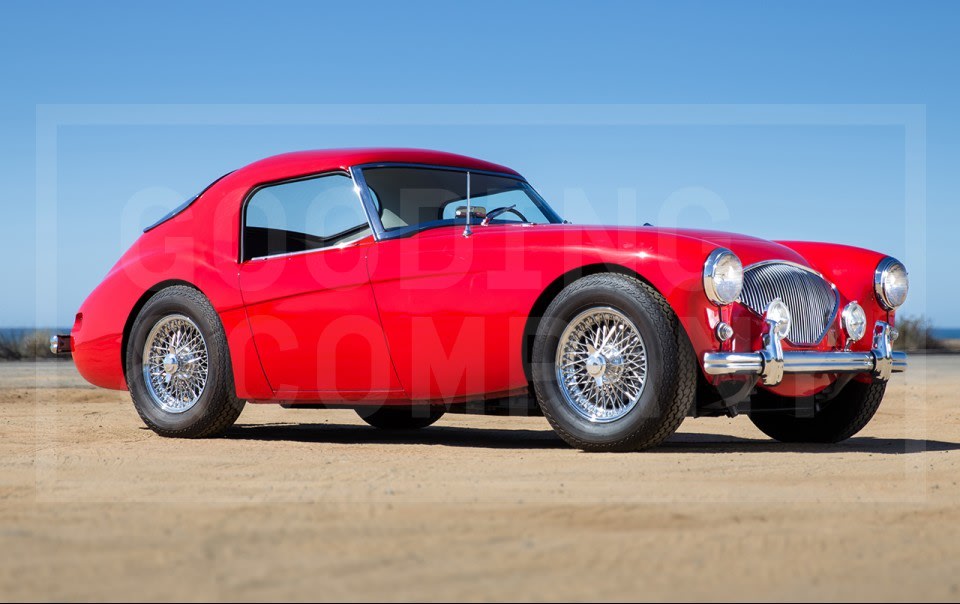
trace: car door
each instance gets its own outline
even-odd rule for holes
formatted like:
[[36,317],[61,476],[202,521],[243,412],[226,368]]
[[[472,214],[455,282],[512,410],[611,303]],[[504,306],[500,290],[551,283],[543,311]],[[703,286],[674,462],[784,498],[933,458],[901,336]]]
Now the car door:
[[[400,382],[411,398],[454,400],[483,394],[510,393],[527,387],[522,361],[522,344],[528,309],[540,291],[539,275],[526,269],[522,260],[524,229],[516,225],[480,226],[475,222],[472,236],[465,236],[466,192],[470,186],[466,171],[425,167],[384,167],[363,170],[363,177],[385,226],[384,236],[369,251],[368,266],[384,329]],[[479,219],[484,208],[473,207],[469,212]],[[480,179],[475,175],[473,189]]]
[[477,255],[478,242],[486,233],[465,239],[456,227],[444,227],[404,238],[381,241],[370,251],[369,265],[385,331],[401,383],[412,399],[452,400],[487,393],[504,392],[525,387],[526,382],[519,356],[525,321],[524,311],[508,291],[489,289],[489,270],[485,259]]
[[266,377],[277,398],[304,399],[379,399],[401,391],[386,345],[365,263],[373,238],[353,182],[349,174],[336,172],[262,186],[249,195],[244,209],[239,279],[250,330]]

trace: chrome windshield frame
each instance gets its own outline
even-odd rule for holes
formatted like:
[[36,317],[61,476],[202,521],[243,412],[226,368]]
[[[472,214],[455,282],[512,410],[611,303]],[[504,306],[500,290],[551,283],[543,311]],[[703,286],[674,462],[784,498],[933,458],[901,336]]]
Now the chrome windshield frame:
[[428,222],[387,231],[383,226],[377,205],[363,174],[365,169],[386,168],[416,168],[489,175],[514,180],[524,184],[533,202],[547,219],[553,223],[560,224],[564,222],[557,212],[552,208],[525,178],[516,174],[443,165],[402,162],[375,162],[350,166],[348,169],[356,184],[376,241],[407,237],[426,230],[451,226],[461,227],[458,223],[444,221],[440,224]]

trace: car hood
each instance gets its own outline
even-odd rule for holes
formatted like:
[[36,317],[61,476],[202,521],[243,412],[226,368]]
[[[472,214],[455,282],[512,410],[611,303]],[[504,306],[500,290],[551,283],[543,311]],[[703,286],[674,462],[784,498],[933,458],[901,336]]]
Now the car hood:
[[649,229],[661,234],[697,239],[713,246],[727,248],[734,252],[741,260],[744,266],[767,260],[786,260],[810,267],[810,263],[797,252],[784,244],[778,242],[742,234],[711,230],[649,227],[638,227],[638,231]]
[[[596,248],[628,249],[640,245],[668,256],[675,249],[677,240],[684,240],[703,251],[704,256],[717,247],[725,247],[737,254],[744,266],[767,260],[784,260],[807,266],[812,265],[796,251],[781,243],[747,235],[720,231],[693,229],[652,227],[621,227],[557,224],[532,227],[531,230],[550,230],[558,228],[577,232],[573,239],[563,238],[568,242],[579,240],[585,245]],[[684,249],[690,249],[689,245]]]

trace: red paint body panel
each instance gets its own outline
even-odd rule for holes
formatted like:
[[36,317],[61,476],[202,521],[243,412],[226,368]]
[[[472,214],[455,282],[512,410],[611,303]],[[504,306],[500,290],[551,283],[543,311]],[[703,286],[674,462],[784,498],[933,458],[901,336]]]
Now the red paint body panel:
[[[670,299],[698,347],[709,346],[712,336],[696,321],[709,305],[702,294],[701,275],[703,262],[712,247],[692,238],[635,229],[615,229],[546,225],[529,227],[495,226],[476,228],[472,237],[464,238],[460,227],[447,227],[427,231],[411,237],[380,242],[370,249],[369,267],[383,325],[401,383],[411,399],[443,399],[525,388],[527,380],[523,365],[523,337],[529,313],[544,290],[563,275],[589,265],[604,264],[640,273]],[[659,255],[657,249],[668,240],[670,249],[681,249],[690,262],[675,262]]]
[[[255,162],[222,178],[183,212],[142,235],[81,306],[82,317],[72,332],[76,365],[86,380],[101,387],[125,389],[121,343],[138,307],[159,285],[178,282],[193,285],[206,295],[220,316],[228,338],[237,393],[241,398],[262,401],[325,401],[361,404],[367,401],[443,400],[458,401],[526,390],[523,343],[529,314],[545,291],[566,275],[594,266],[637,274],[664,295],[676,313],[697,354],[722,349],[712,333],[719,320],[731,322],[737,335],[722,350],[751,351],[761,348],[761,319],[737,303],[721,310],[707,301],[701,284],[704,259],[718,246],[730,248],[746,265],[774,258],[813,267],[838,287],[842,305],[858,299],[870,321],[894,319],[877,304],[873,291],[873,272],[883,254],[857,248],[820,243],[774,242],[736,234],[698,230],[560,225],[475,227],[473,236],[464,239],[461,227],[442,227],[403,238],[374,241],[372,236],[348,246],[240,263],[239,258],[241,208],[244,197],[259,184],[366,164],[406,162],[517,174],[504,166],[452,154],[408,149],[357,149],[290,153]],[[789,375],[773,391],[792,396],[812,394],[832,383],[835,375]],[[838,319],[817,350],[840,350],[845,343]],[[853,350],[869,350],[869,337],[852,346]]]
[[240,268],[240,281],[250,327],[267,381],[278,398],[336,399],[346,396],[352,399],[368,398],[378,400],[402,393],[385,341],[367,271],[367,253],[374,241],[371,236],[362,241],[343,247],[244,262]]

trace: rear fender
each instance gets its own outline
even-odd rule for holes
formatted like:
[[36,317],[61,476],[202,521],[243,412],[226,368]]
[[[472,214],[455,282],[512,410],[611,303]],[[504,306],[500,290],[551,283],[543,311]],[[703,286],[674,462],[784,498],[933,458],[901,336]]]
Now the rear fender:
[[118,262],[81,305],[71,336],[73,343],[73,357],[78,370],[87,381],[100,387],[122,390],[127,389],[124,371],[125,339],[140,309],[152,295],[164,287],[176,284],[189,285],[204,293],[221,316],[229,310],[242,306],[236,284],[231,289],[221,276],[202,255],[196,253],[194,239],[189,237],[159,238],[156,230],[142,236]]

